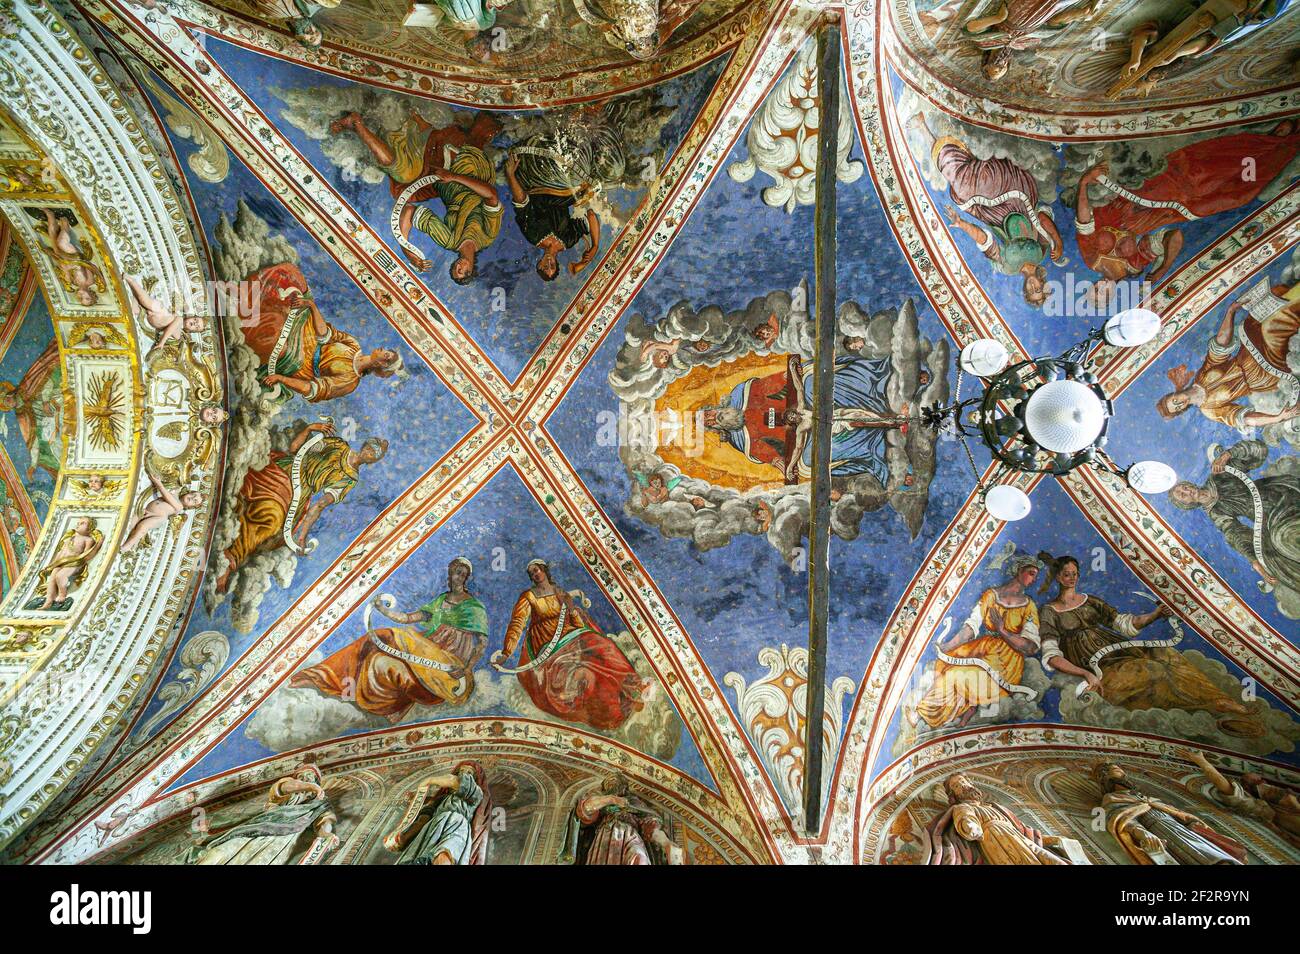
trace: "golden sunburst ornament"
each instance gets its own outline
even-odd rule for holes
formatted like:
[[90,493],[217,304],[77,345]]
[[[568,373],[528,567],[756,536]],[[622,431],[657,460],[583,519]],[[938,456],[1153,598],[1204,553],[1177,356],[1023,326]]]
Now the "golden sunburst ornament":
[[84,409],[85,417],[90,427],[89,441],[96,450],[116,450],[120,445],[125,422],[125,398],[119,377],[110,371],[92,375],[89,382],[88,395],[89,399]]

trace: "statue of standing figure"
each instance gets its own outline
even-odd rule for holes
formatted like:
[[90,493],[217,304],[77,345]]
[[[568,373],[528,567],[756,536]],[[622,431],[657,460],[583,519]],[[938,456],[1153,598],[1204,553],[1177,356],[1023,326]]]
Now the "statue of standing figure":
[[669,838],[660,815],[645,801],[631,793],[625,776],[617,773],[606,779],[599,792],[580,798],[571,814],[560,863],[582,865],[683,865],[685,860],[681,848]]
[[932,865],[960,865],[981,863],[995,865],[1073,865],[1076,857],[1086,864],[1077,843],[1071,839],[1046,834],[1018,820],[1008,809],[985,800],[979,788],[964,775],[958,773],[948,777],[942,784],[950,805],[926,830],[925,839],[929,854],[926,863]]
[[297,851],[302,834],[311,828],[316,837],[296,864],[316,864],[339,844],[339,837],[333,832],[337,817],[326,795],[321,770],[309,762],[292,774],[278,780],[271,787],[265,809],[251,818],[230,828],[191,850],[190,863],[201,865],[288,865]]
[[1113,763],[1102,763],[1095,768],[1093,774],[1102,791],[1100,806],[1104,809],[1107,829],[1134,862],[1141,865],[1238,865],[1246,863],[1246,848],[1234,839],[1218,832],[1197,816],[1182,810],[1142,791],[1128,776],[1122,767]]
[[482,765],[475,761],[466,761],[455,766],[449,774],[428,778],[415,792],[404,816],[383,841],[387,849],[398,854],[397,865],[484,865],[487,859],[492,803],[486,774]]
[[1218,770],[1201,751],[1188,749],[1181,752],[1182,756],[1200,769],[1203,777],[1211,783],[1210,797],[1213,801],[1241,815],[1260,821],[1274,829],[1296,848],[1300,850],[1300,798],[1293,792],[1271,783],[1255,772],[1245,772],[1237,779],[1229,779]]

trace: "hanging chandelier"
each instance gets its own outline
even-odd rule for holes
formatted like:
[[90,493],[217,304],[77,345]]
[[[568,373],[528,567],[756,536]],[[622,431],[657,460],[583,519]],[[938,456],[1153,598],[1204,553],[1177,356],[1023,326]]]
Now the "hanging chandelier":
[[[936,431],[948,430],[962,440],[985,505],[991,515],[1006,522],[1021,519],[1031,511],[1030,499],[1021,489],[1001,482],[1006,473],[1042,473],[1061,477],[1084,465],[1123,477],[1133,489],[1145,494],[1165,492],[1176,483],[1176,473],[1165,463],[1151,459],[1120,468],[1106,452],[1107,432],[1114,413],[1113,403],[1087,366],[1087,352],[1094,343],[1103,340],[1115,347],[1135,347],[1152,339],[1159,332],[1160,316],[1146,309],[1131,309],[1116,314],[1099,329],[1092,329],[1086,338],[1056,357],[1036,357],[1010,364],[1007,349],[995,339],[981,339],[968,344],[961,353],[953,404],[922,408],[922,421]],[[965,441],[977,435],[1000,467],[986,486]],[[960,396],[963,373],[982,379],[985,392],[962,400]]]

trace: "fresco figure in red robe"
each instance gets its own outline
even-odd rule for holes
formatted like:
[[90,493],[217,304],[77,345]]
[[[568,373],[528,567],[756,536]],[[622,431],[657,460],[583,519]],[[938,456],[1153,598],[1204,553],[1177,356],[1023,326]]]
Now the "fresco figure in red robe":
[[[1173,226],[1240,208],[1254,200],[1292,162],[1300,148],[1300,124],[1287,118],[1268,133],[1239,132],[1197,142],[1171,152],[1165,159],[1165,169],[1132,192],[1110,179],[1106,161],[1087,169],[1079,181],[1076,220],[1078,245],[1085,264],[1103,276],[1094,286],[1094,301],[1108,302],[1117,282],[1147,273],[1148,280],[1158,281],[1169,271],[1183,246],[1183,234]],[[1088,197],[1088,187],[1095,183],[1116,196],[1106,205],[1094,207]]]
[[[596,622],[571,594],[555,584],[548,563],[536,558],[525,568],[533,585],[519,596],[505,635],[503,650],[493,655],[491,664],[500,671],[517,674],[520,683],[538,708],[563,720],[585,724],[597,729],[613,729],[622,726],[630,716],[643,707],[648,686],[613,640],[600,631]],[[503,664],[512,657],[519,647],[521,667],[507,670]]]
[[[788,485],[811,479],[813,383],[811,368],[806,373],[798,356],[791,355],[785,370],[747,380],[734,387],[723,404],[702,408],[702,424],[753,463],[772,465],[781,471]],[[896,428],[906,432],[906,403],[897,414],[890,409],[886,393],[892,369],[888,358],[870,359],[855,354],[836,357],[833,387],[831,475],[848,478],[871,473],[885,488],[891,479],[885,456],[887,431]]]
[[786,472],[795,442],[796,423],[791,419],[799,407],[799,394],[792,378],[792,371],[788,369],[748,379],[733,389],[725,404],[707,406],[701,410],[703,427],[721,435],[724,441],[752,462],[772,465]]
[[286,262],[269,266],[251,274],[247,280],[256,284],[256,313],[240,316],[246,343],[259,358],[258,378],[272,393],[272,399],[288,400],[295,393],[310,402],[317,403],[351,394],[366,375],[388,378],[402,369],[401,357],[392,349],[377,348],[365,353],[356,338],[327,322],[311,295],[306,278],[296,265]]

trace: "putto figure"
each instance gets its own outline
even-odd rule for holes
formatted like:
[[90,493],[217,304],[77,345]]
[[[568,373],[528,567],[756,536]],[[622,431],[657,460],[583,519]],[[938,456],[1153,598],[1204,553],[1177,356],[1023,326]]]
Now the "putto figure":
[[39,221],[43,218],[48,244],[42,240],[41,245],[51,258],[51,263],[59,273],[61,284],[83,306],[93,306],[99,304],[99,295],[107,291],[108,286],[102,271],[94,262],[93,246],[79,237],[76,230],[77,219],[70,209],[41,208],[27,210],[31,216]]
[[149,293],[138,277],[126,276],[126,283],[131,291],[144,321],[155,334],[155,338],[153,348],[158,348],[171,341],[180,340],[184,333],[201,333],[206,326],[206,317],[198,315],[177,315],[166,304]]
[[146,470],[154,495],[137,509],[137,517],[127,537],[120,547],[120,552],[129,552],[137,548],[152,531],[175,518],[182,517],[185,511],[196,509],[204,503],[205,498],[201,492],[193,490],[176,493],[167,488],[155,474]]
[[91,560],[101,548],[103,541],[103,534],[93,518],[84,516],[77,519],[61,538],[53,559],[39,572],[37,585],[43,592],[43,596],[37,596],[26,604],[24,608],[45,611],[65,611],[71,608],[73,601],[68,593],[82,581]]

